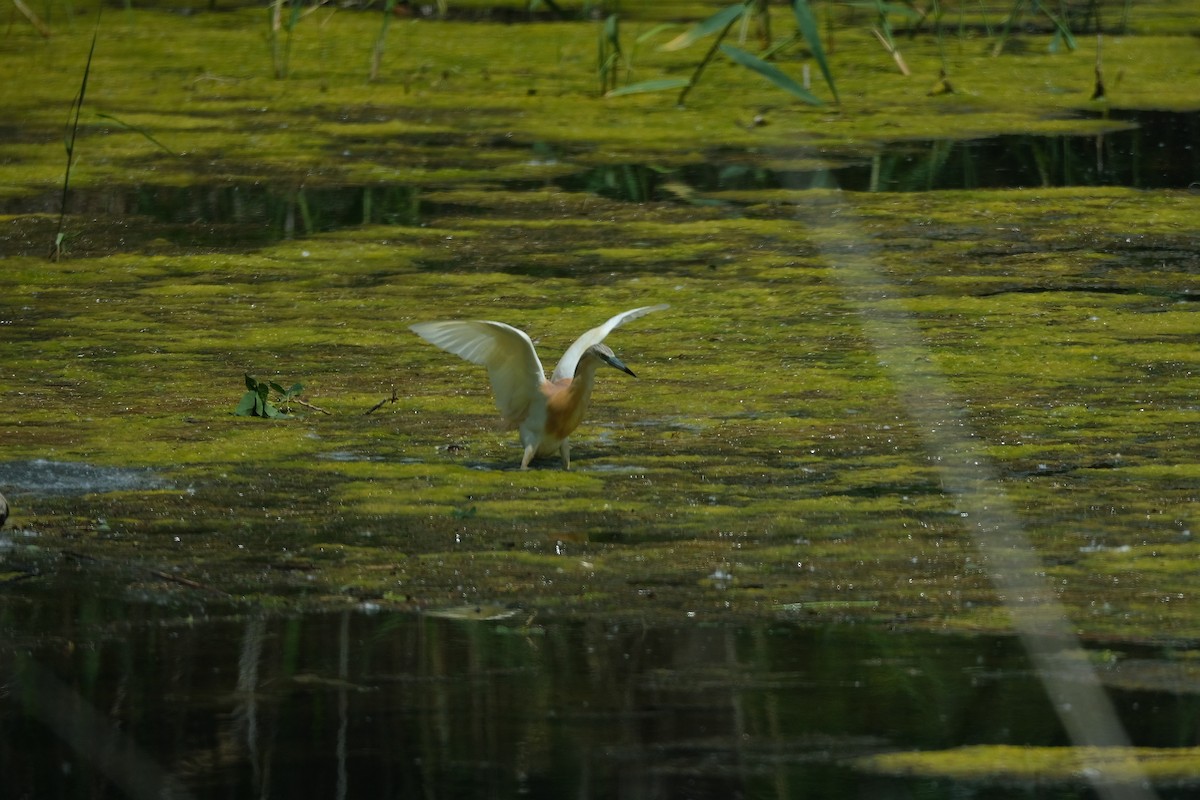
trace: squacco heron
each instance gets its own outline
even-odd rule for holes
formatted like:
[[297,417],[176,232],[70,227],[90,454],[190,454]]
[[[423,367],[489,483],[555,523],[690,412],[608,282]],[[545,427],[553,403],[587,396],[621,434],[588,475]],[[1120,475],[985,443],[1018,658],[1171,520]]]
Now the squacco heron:
[[548,381],[530,337],[524,332],[505,323],[482,320],[424,322],[409,327],[427,341],[470,362],[487,368],[495,399],[505,424],[518,430],[524,450],[520,466],[524,471],[534,457],[559,453],[565,470],[570,468],[569,436],[579,425],[589,406],[597,368],[605,364],[633,376],[633,372],[602,342],[610,332],[626,322],[669,307],[664,304],[637,308],[623,312],[581,335],[566,351]]

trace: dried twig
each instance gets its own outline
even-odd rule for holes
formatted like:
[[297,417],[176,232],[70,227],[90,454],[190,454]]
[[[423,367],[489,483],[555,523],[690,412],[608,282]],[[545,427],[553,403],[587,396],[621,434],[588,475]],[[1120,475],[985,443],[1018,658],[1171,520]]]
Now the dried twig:
[[894,44],[877,28],[872,28],[872,32],[876,37],[887,52],[891,54],[899,69],[904,76],[909,77],[911,73],[901,54]]
[[229,593],[221,589],[208,585],[180,576],[158,570],[150,570],[150,574],[161,579],[178,583],[187,587],[210,592],[229,597]]
[[294,397],[286,402],[295,403],[310,409],[328,415],[332,415],[332,412],[303,400]]
[[38,31],[44,38],[48,38],[52,35],[49,27],[21,0],[13,0],[13,3],[16,8]]
[[398,401],[398,397],[395,386],[393,386],[391,396],[380,401],[368,410],[363,414],[368,416],[386,404],[390,403],[394,403]]

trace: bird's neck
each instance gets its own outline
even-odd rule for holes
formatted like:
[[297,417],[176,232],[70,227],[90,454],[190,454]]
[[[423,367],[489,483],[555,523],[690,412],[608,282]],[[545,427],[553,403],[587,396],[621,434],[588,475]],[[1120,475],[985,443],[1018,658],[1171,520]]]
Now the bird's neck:
[[582,402],[587,402],[591,394],[596,373],[601,363],[597,358],[586,356],[580,360],[568,390],[573,395],[579,396]]

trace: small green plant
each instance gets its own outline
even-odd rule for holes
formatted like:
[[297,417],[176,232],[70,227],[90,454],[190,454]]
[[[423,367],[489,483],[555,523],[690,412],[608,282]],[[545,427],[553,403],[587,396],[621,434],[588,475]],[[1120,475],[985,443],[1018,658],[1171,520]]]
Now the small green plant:
[[[304,390],[302,384],[296,382],[288,390],[273,381],[259,381],[246,373],[245,383],[248,390],[237,405],[234,413],[239,416],[252,416],[275,419],[289,416],[291,412],[290,404],[294,402],[305,405],[297,396]],[[270,396],[273,391],[275,396]]]

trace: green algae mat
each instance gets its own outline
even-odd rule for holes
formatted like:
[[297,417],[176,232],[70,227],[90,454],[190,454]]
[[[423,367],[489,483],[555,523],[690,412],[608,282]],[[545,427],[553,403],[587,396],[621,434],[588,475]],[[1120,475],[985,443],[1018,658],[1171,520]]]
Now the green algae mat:
[[[1048,52],[1055,36],[1035,25],[993,56],[1002,11],[898,39],[908,76],[853,10],[816,6],[837,36],[828,56],[841,102],[807,106],[737,64],[714,60],[681,109],[672,94],[599,96],[596,20],[392,19],[382,38],[380,13],[315,7],[274,32],[262,10],[142,10],[46,14],[49,38],[18,18],[0,39],[5,117],[0,152],[0,462],[13,512],[6,566],[13,581],[70,561],[126,570],[130,587],[298,609],[366,602],[415,608],[520,608],[528,614],[647,618],[867,620],[953,630],[1008,630],[1011,585],[998,584],[979,513],[1003,507],[1004,524],[1028,538],[1041,599],[1057,600],[1084,636],[1154,641],[1200,637],[1196,500],[1200,482],[1197,394],[1200,196],[1193,189],[1079,185],[874,192],[770,182],[697,188],[676,177],[699,164],[776,175],[871,163],[890,141],[1016,134],[1105,136],[1128,127],[1123,110],[1196,111],[1195,21],[1167,3],[1134,13],[1101,41],[1106,98],[1093,101],[1098,37],[1077,35],[1075,52]],[[660,302],[672,307],[617,330],[607,341],[639,377],[600,373],[590,414],[573,438],[571,472],[551,458],[522,473],[516,436],[499,425],[484,371],[422,343],[407,327],[420,320],[496,319],[527,330],[550,365],[578,334],[622,310]],[[655,47],[719,6],[673,5],[649,15],[621,9],[629,66],[635,80],[688,76],[700,56]],[[22,478],[46,463],[137,471],[140,481],[59,492]],[[236,415],[247,377],[303,389],[278,420]],[[86,67],[88,75],[56,260],[66,125]],[[565,188],[564,179],[599,169],[595,192]],[[778,64],[798,77],[811,59],[795,47]],[[945,69],[955,91],[930,91]],[[662,175],[661,191],[644,191],[645,175]]]

